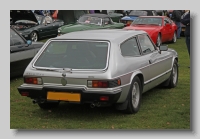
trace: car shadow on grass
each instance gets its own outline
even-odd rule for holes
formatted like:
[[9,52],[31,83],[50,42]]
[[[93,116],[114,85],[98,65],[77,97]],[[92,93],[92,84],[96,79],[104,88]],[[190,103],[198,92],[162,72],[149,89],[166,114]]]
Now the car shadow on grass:
[[[74,104],[65,102],[61,102],[58,107],[50,109],[44,110],[40,108],[35,104],[38,108],[33,110],[32,112],[35,113],[39,113],[42,115],[48,115],[48,118],[63,117],[73,119],[79,119],[81,116],[81,119],[89,119],[87,120],[103,118],[113,116],[117,117],[126,116],[130,116],[135,114],[127,114],[123,111],[117,110],[114,105],[102,107],[96,107],[92,108],[91,109],[90,104]],[[160,90],[159,88],[155,88],[143,94],[142,95],[142,100],[140,109],[141,111],[144,103],[148,103],[148,101],[152,101],[148,99],[158,95],[162,97],[162,93],[158,92]],[[155,99],[154,103],[156,101]],[[137,112],[136,114],[138,114]]]
[[101,107],[97,107],[91,108],[89,104],[73,104],[69,103],[61,102],[58,107],[47,110],[44,110],[38,107],[39,108],[34,110],[31,112],[38,114],[36,113],[40,113],[42,115],[47,115],[48,117],[48,119],[55,118],[69,118],[72,120],[81,120],[79,119],[90,120],[88,121],[98,119],[99,121],[99,118],[103,120],[103,118],[107,117],[107,118],[114,115],[117,116],[121,116],[126,114],[122,111],[116,110],[114,104],[113,106]]

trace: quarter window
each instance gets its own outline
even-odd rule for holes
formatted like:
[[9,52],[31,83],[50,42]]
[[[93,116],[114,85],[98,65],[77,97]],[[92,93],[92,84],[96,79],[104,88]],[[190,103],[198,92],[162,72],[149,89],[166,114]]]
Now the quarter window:
[[165,26],[167,23],[171,23],[171,21],[169,19],[165,18],[164,21]]
[[52,23],[52,18],[48,16],[44,19],[48,22],[46,23]]
[[139,56],[140,54],[138,46],[136,40],[136,38],[132,38],[126,41],[122,44],[121,43],[120,49],[121,47],[121,52],[123,56]]
[[46,16],[43,22],[43,24],[48,24],[52,23],[52,18],[48,16]]
[[153,44],[147,35],[139,35],[138,38],[140,43],[141,49],[143,53],[143,54],[147,54],[150,53],[155,50],[155,48]]
[[108,18],[104,18],[104,24],[106,25],[111,24],[110,19]]

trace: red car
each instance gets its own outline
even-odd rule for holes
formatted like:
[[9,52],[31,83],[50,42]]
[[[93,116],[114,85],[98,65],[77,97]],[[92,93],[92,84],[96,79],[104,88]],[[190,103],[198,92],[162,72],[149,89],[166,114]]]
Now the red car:
[[155,44],[159,47],[162,43],[167,42],[171,42],[175,43],[177,39],[177,27],[175,23],[169,18],[165,16],[141,16],[134,20],[130,26],[123,28],[126,29],[139,30],[143,30],[147,32]]

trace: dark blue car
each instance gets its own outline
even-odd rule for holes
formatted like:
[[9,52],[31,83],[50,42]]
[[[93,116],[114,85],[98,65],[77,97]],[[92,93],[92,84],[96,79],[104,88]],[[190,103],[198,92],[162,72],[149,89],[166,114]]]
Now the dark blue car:
[[129,15],[122,17],[124,18],[121,18],[120,22],[124,23],[126,25],[124,26],[129,26],[137,17],[142,16],[157,16],[157,14],[155,10],[132,10],[127,14]]

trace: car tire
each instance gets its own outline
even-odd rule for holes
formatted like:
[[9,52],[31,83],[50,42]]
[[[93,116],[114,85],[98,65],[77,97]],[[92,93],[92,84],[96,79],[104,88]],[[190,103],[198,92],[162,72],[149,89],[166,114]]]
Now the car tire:
[[34,31],[30,34],[30,38],[33,42],[37,42],[38,40],[38,35],[36,31]]
[[169,85],[168,86],[169,88],[173,88],[177,86],[178,80],[178,64],[177,60],[174,60],[174,61],[171,73],[170,78]]
[[159,33],[157,38],[156,45],[158,47],[160,47],[162,45],[162,41],[161,34]]
[[58,107],[60,102],[49,102],[45,101],[44,103],[38,103],[38,106],[42,109],[49,109],[53,108]]
[[141,100],[142,92],[142,88],[140,79],[137,76],[135,77],[134,78],[131,85],[128,96],[128,102],[127,109],[125,111],[126,113],[131,114],[137,113],[139,111]]
[[173,35],[173,37],[171,42],[174,43],[177,41],[177,37],[176,30]]

